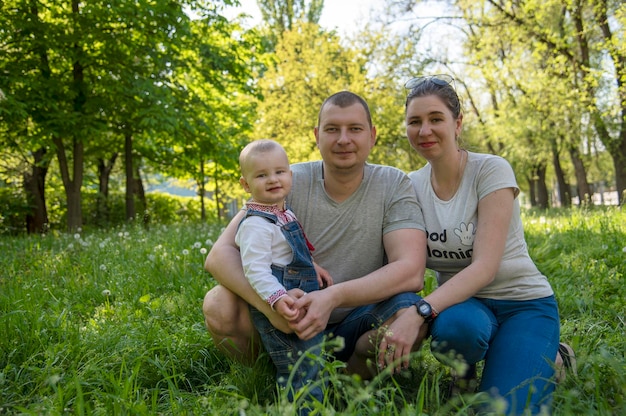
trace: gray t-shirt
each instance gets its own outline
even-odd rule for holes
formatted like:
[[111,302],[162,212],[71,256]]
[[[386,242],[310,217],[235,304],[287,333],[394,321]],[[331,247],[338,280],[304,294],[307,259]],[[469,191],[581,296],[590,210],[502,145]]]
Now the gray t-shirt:
[[[517,197],[519,191],[513,170],[506,160],[497,156],[468,152],[467,164],[458,191],[449,201],[440,200],[436,195],[430,182],[431,168],[430,164],[417,171],[409,174],[426,222],[428,248],[427,259],[427,267],[435,271],[440,286],[461,270],[471,264],[474,238],[477,225],[478,201],[495,190],[506,188],[513,188]],[[515,198],[513,212],[502,260],[493,282],[479,291],[475,296],[483,298],[518,300],[529,300],[549,296],[554,293],[546,277],[539,271],[529,255],[526,244],[520,214],[519,200]]]
[[[322,161],[296,163],[291,166],[293,173],[293,186],[287,202],[300,221],[309,240],[314,247],[313,256],[316,262],[329,271],[335,283],[346,281],[362,277],[382,267],[386,262],[383,244],[383,235],[389,232],[406,228],[425,230],[423,218],[415,197],[410,181],[404,172],[392,167],[370,164],[366,164],[362,183],[352,196],[339,204],[327,195],[324,186]],[[334,311],[331,316],[330,323],[338,322],[346,316],[350,309],[342,308]]]

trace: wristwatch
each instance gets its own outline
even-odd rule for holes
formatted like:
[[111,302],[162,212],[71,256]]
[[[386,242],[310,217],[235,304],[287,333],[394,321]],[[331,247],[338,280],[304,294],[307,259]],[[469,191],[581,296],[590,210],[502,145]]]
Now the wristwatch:
[[422,299],[415,304],[417,309],[418,314],[423,317],[426,323],[430,323],[437,317],[437,313],[428,302]]

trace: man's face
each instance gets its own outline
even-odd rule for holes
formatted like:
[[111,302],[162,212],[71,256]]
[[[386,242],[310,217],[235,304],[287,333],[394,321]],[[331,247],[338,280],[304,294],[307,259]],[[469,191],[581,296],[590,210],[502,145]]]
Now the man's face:
[[316,142],[326,166],[330,169],[342,170],[361,169],[367,159],[376,139],[376,129],[369,126],[366,111],[359,102],[344,108],[328,103],[321,110],[319,126],[315,128]]

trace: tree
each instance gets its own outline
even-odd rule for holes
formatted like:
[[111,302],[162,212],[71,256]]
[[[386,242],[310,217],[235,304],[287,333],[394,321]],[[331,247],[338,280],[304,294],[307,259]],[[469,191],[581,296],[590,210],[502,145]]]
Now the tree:
[[[487,82],[482,91],[488,91],[493,98],[513,87],[511,79],[521,86],[528,96],[529,109],[537,110],[551,121],[554,135],[561,138],[561,143],[552,148],[559,153],[568,151],[579,189],[588,189],[585,177],[585,166],[579,155],[586,149],[585,144],[599,139],[613,158],[616,188],[621,199],[626,186],[626,87],[624,83],[626,72],[626,51],[624,47],[625,5],[620,1],[591,1],[577,0],[572,2],[528,0],[509,2],[490,0],[483,2],[460,0],[453,2],[460,14],[448,20],[464,21],[466,25],[459,25],[460,41],[465,41],[465,56],[468,60],[462,71],[467,75],[472,72],[477,77],[472,84],[481,79]],[[490,122],[501,116],[503,124],[510,115],[493,106],[482,109],[483,119]],[[579,126],[588,121],[594,127],[595,135],[590,137],[580,136],[588,130]],[[402,1],[399,6],[411,11],[416,6],[412,2]],[[529,112],[519,120],[529,122],[535,114]],[[535,134],[545,135],[547,130],[539,130]],[[492,136],[488,140],[500,140]],[[559,180],[564,187],[565,181]]]
[[324,0],[266,0],[264,1],[257,1],[260,10],[264,21],[275,36],[274,40],[279,39],[283,33],[293,30],[295,26],[296,22],[305,22],[318,24],[323,10]]
[[356,53],[341,46],[336,34],[324,31],[318,24],[296,21],[292,30],[285,32],[276,47],[274,62],[259,81],[259,88],[264,100],[258,104],[258,121],[253,137],[274,139],[284,145],[292,163],[319,159],[313,134],[319,108],[325,98],[338,91],[348,89],[361,94],[366,84],[364,61]]
[[[526,38],[531,40],[532,52],[545,56],[549,73],[557,79],[565,73],[570,93],[565,95],[573,105],[566,107],[570,111],[575,102],[581,102],[588,112],[597,135],[613,158],[616,185],[619,201],[623,204],[623,194],[626,189],[626,86],[624,82],[626,75],[626,51],[623,36],[625,6],[623,2],[600,1],[596,2],[587,2],[580,0],[569,3],[557,1],[528,1],[505,4],[499,1],[489,0],[490,10],[521,31]],[[556,119],[563,118],[564,113],[551,112],[550,117]],[[564,108],[556,97],[551,103],[557,103],[556,110]],[[613,79],[613,89],[605,81]],[[604,68],[613,68],[611,72]]]
[[[198,63],[196,48],[206,54],[202,62],[214,76],[203,79],[203,85],[222,97],[208,102],[217,103],[238,89],[244,91],[250,78],[243,61],[237,55],[247,44],[239,45],[232,35],[234,30],[220,14],[220,3],[191,0],[167,2],[129,2],[118,0],[108,2],[82,3],[76,0],[69,5],[46,1],[14,0],[2,3],[0,48],[5,52],[0,67],[3,76],[0,85],[9,98],[0,104],[3,124],[10,131],[25,133],[12,135],[17,149],[22,145],[38,158],[32,165],[38,169],[30,178],[45,180],[45,155],[56,154],[66,194],[68,227],[73,230],[82,224],[81,195],[85,165],[97,166],[100,183],[100,205],[104,213],[109,176],[119,153],[124,155],[127,194],[126,214],[128,219],[136,217],[135,195],[141,195],[140,162],[145,159],[158,164],[167,159],[159,156],[172,154],[190,137],[180,133],[188,119],[193,119],[197,109],[189,107],[183,112],[177,107],[188,88],[184,74]],[[201,17],[206,30],[193,32],[189,9]],[[202,110],[207,119],[213,118],[216,111],[224,111],[225,105],[215,108],[205,105]],[[221,39],[232,38],[230,42],[212,45],[219,38],[211,31],[219,26]],[[25,188],[32,193],[45,187],[41,184]],[[223,88],[227,84],[238,87]]]

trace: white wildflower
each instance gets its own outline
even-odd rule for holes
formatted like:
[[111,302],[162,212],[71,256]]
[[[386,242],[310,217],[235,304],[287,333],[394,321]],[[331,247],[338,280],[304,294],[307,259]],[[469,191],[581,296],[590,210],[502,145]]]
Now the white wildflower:
[[207,249],[203,247],[200,249],[200,253],[204,255],[207,254]]
[[201,247],[203,245],[199,242],[195,242],[193,245],[193,248],[197,248],[196,249]]
[[99,267],[101,271],[106,271],[107,268],[105,264],[101,264]]
[[80,234],[79,233],[75,233],[74,236],[75,239],[77,240],[81,238]]
[[107,289],[104,289],[101,293],[103,296],[108,297],[111,295],[111,291]]

